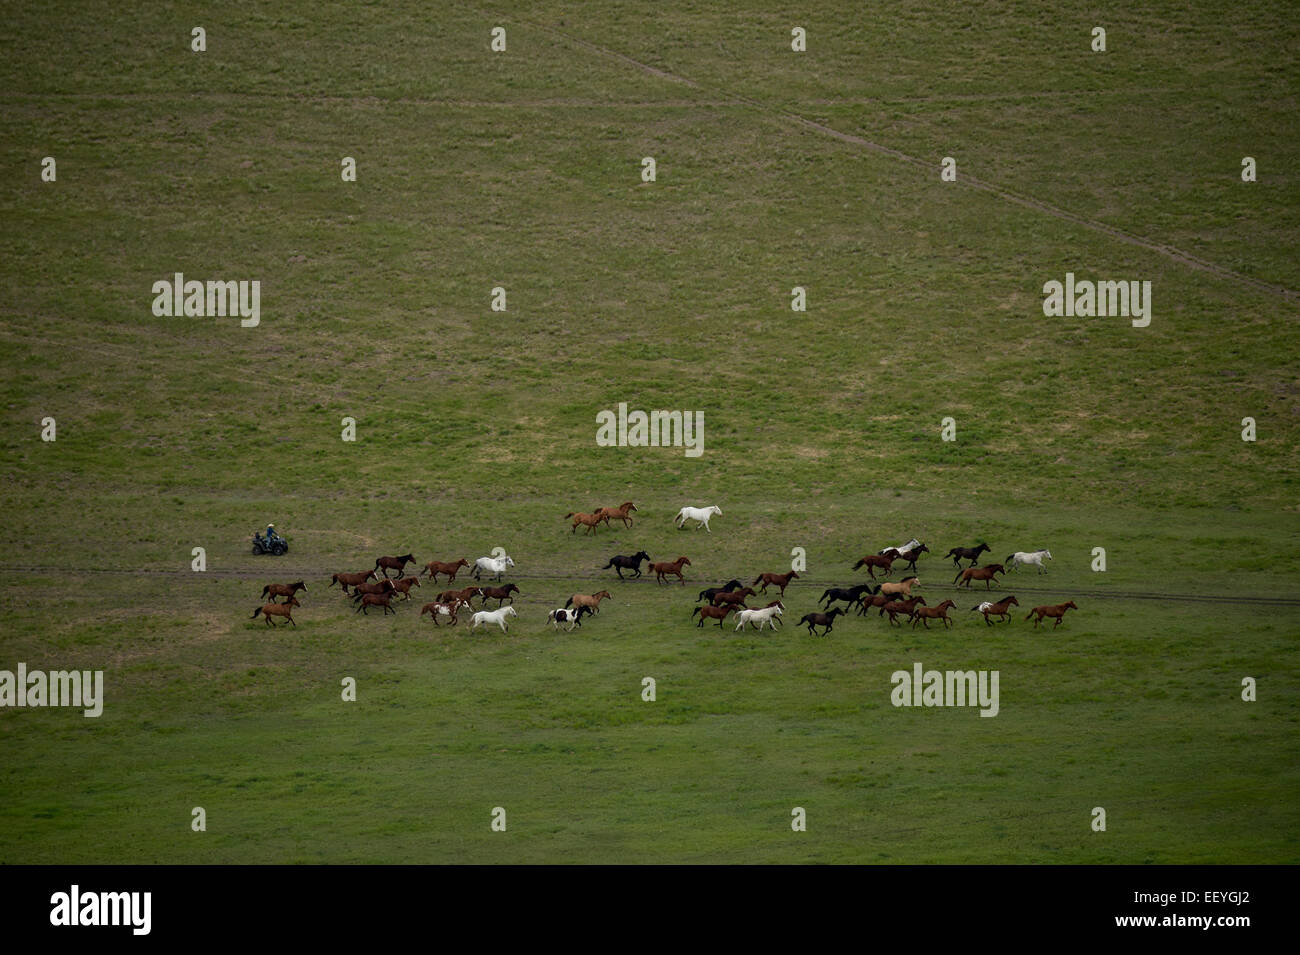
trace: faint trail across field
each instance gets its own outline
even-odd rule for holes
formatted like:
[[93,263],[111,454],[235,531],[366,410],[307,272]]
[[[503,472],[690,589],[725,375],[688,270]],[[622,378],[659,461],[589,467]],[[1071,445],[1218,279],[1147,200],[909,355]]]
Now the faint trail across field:
[[[1008,593],[1125,600],[1145,600],[1193,603],[1223,603],[1224,595],[1143,591],[1074,589],[1046,586],[1023,586],[1013,579],[1003,581],[998,587],[986,592],[982,589],[959,590],[952,584],[921,584],[916,593],[937,592],[968,594],[978,602],[998,599]],[[76,573],[143,577],[240,579],[260,582],[300,580],[309,581],[328,581],[337,570],[269,564],[264,570],[208,570],[200,573],[189,570],[78,568]],[[649,586],[696,596],[700,590],[722,583],[709,579],[688,581],[684,587],[679,584],[656,584],[653,577],[645,576],[620,582],[615,575],[595,577],[599,570],[586,575],[510,573],[501,583],[534,580],[571,582],[582,587],[606,589],[630,586]],[[1250,605],[1300,608],[1300,596],[1234,595],[1231,601]],[[66,576],[67,568],[0,565],[0,575]],[[797,595],[804,597],[828,588],[846,586],[844,580],[801,577]],[[476,583],[463,572],[452,585],[440,580],[436,586],[441,589],[458,589]],[[777,599],[779,593],[770,589],[763,599]],[[793,600],[796,588],[792,586],[786,596]],[[434,586],[422,577],[421,588]],[[482,584],[494,583],[485,579]]]
[[[1123,242],[1155,252],[1191,268],[1295,302],[1300,301],[1300,291],[1254,278],[1200,258],[1176,247],[1150,239],[968,175],[964,173],[957,182],[981,190],[1003,201],[1110,236]],[[658,68],[551,27],[515,16],[513,18],[540,32],[549,34],[567,43],[624,64],[654,76],[751,107],[758,111],[857,146],[911,164],[933,175],[934,163],[852,133],[844,132],[778,106],[773,106],[728,90],[705,85],[675,72]]]

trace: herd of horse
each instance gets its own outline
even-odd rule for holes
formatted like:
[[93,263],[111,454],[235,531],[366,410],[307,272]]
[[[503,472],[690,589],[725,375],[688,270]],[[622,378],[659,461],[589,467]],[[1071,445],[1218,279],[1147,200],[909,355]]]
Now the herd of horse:
[[[334,573],[327,589],[336,585],[362,615],[377,607],[385,614],[395,614],[394,601],[412,599],[411,590],[420,586],[422,578],[435,585],[441,575],[449,586],[464,567],[477,583],[458,589],[445,589],[421,607],[420,618],[428,614],[436,627],[444,617],[455,627],[463,611],[472,614],[470,630],[495,626],[508,633],[507,619],[517,617],[513,599],[522,592],[514,583],[500,583],[505,572],[516,563],[502,551],[492,556],[451,561],[431,560],[409,577],[405,568],[418,564],[413,554],[378,557],[370,571]],[[887,579],[896,563],[915,571],[917,559],[930,549],[915,537],[904,544],[886,548],[858,560],[851,569],[866,569],[871,582],[824,589],[815,610],[798,621],[813,635],[828,636],[838,615],[866,616],[873,610],[896,626],[942,622],[946,630],[954,625],[949,613],[957,604],[950,598],[930,607],[922,596],[912,592],[921,582],[914,573],[897,581],[876,580],[876,569]],[[784,613],[786,589],[801,575],[795,569],[785,573],[760,572],[748,586],[737,579],[700,591],[690,617],[699,628],[712,619],[720,629],[730,613],[736,613],[736,629],[776,630]],[[1051,551],[1012,552],[1003,562],[977,566],[980,556],[992,549],[981,541],[972,547],[953,547],[943,558],[952,558],[958,572],[952,583],[959,589],[983,580],[986,589],[1017,566],[1035,566],[1042,575]],[[600,570],[615,569],[619,580],[632,580],[653,572],[657,585],[668,584],[673,576],[684,587],[690,559],[680,555],[674,561],[654,562],[646,551],[612,557]],[[302,605],[296,596],[307,589],[304,581],[268,584],[261,593],[266,603],[254,610],[253,620],[260,616],[272,627],[279,616],[296,627],[291,610]],[[582,627],[582,617],[599,614],[601,601],[614,599],[608,589],[592,594],[575,593],[546,616],[553,629]],[[621,506],[565,515],[574,520],[573,533],[580,524],[592,529],[619,519],[630,529],[635,505],[627,501]],[[969,611],[981,613],[987,626],[1013,620],[1009,608],[1020,604],[1014,594],[997,601],[982,601]],[[1024,619],[1033,619],[1035,628],[1048,617],[1059,627],[1067,610],[1078,609],[1072,600],[1061,604],[1034,607]],[[707,530],[709,517],[722,512],[717,508],[688,508],[679,511],[675,524],[694,518]],[[768,595],[768,587],[776,588],[780,596],[759,607],[749,607],[746,600]],[[498,601],[495,609],[487,609],[490,599]],[[484,574],[498,585],[484,584]]]

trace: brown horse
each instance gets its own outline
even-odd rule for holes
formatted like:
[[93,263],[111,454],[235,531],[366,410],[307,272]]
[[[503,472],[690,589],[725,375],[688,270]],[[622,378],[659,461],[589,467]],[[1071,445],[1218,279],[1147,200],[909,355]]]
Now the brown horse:
[[679,556],[674,562],[649,563],[649,570],[655,572],[657,583],[665,582],[666,575],[676,574],[684,587],[684,578],[681,567],[690,565],[691,561],[686,556]]
[[807,614],[799,621],[799,625],[807,624],[811,635],[816,635],[815,626],[824,626],[822,636],[827,635],[832,630],[834,617],[846,613],[841,607],[836,607],[827,613],[816,612]]
[[406,600],[411,599],[410,594],[410,590],[412,586],[421,586],[417,576],[411,576],[392,581],[394,591],[402,594]]
[[735,604],[727,604],[722,606],[699,606],[695,607],[692,613],[692,618],[699,614],[700,620],[696,627],[702,627],[706,617],[712,619],[717,619],[719,628],[722,628],[722,622],[730,611],[738,609]]
[[600,514],[608,525],[612,519],[620,519],[624,524],[625,528],[629,528],[634,525],[629,513],[638,510],[632,502],[628,501],[616,508],[604,507],[598,509],[597,514]]
[[269,603],[255,610],[251,619],[256,619],[258,615],[262,614],[268,626],[274,627],[271,616],[284,616],[296,629],[296,625],[291,616],[291,607],[301,606],[295,598],[290,596],[289,601],[285,603]]
[[893,594],[900,594],[906,597],[910,597],[912,587],[919,585],[919,577],[914,576],[910,576],[897,583],[887,582],[881,584],[881,593],[886,595]]
[[721,606],[725,604],[736,605],[748,609],[745,603],[745,599],[749,596],[755,595],[755,591],[748,587],[732,591],[721,591],[715,594],[710,601],[714,606]]
[[996,574],[1006,574],[1005,568],[1000,564],[991,564],[976,568],[968,568],[961,571],[954,579],[955,584],[960,580],[958,587],[964,586],[969,588],[972,580],[984,580],[986,584],[986,590],[990,589],[990,585]]
[[472,585],[458,591],[448,590],[437,595],[436,600],[442,603],[447,603],[455,600],[468,606],[472,607],[472,600],[474,596],[482,596],[483,592],[481,586]]
[[338,573],[334,574],[329,587],[332,587],[335,583],[339,583],[343,592],[347,594],[349,586],[356,586],[362,584],[376,576],[374,569],[363,573]]
[[353,588],[353,600],[355,601],[366,595],[386,593],[392,593],[395,589],[395,581],[388,579],[384,579],[369,583],[359,584]]
[[856,570],[865,566],[868,570],[871,577],[874,581],[874,570],[878,567],[883,569],[885,577],[889,575],[893,562],[896,558],[892,556],[873,555],[869,555],[862,558],[851,569]]
[[762,585],[759,592],[764,594],[769,585],[774,585],[779,587],[782,596],[784,595],[784,591],[791,581],[799,577],[798,573],[792,570],[786,574],[764,573],[760,574],[755,580],[751,586],[757,586],[761,581]]
[[955,565],[960,569],[960,561],[967,559],[971,561],[970,567],[974,567],[981,553],[992,549],[985,543],[981,543],[974,547],[957,547],[952,549],[945,555],[945,559],[952,556]]
[[598,613],[600,604],[603,599],[613,599],[609,591],[604,590],[592,595],[577,593],[573,594],[565,603],[564,608],[576,608],[587,607],[591,613]]
[[429,612],[436,626],[440,626],[438,619],[439,614],[448,615],[452,626],[457,625],[458,621],[457,613],[461,605],[459,602],[445,603],[435,601],[422,605],[420,617]]
[[393,596],[392,592],[378,594],[362,594],[360,603],[354,612],[363,612],[368,615],[368,606],[382,606],[385,614],[392,613],[395,615],[395,611],[391,606],[391,601]]
[[607,519],[601,510],[594,513],[571,512],[565,515],[564,519],[573,518],[573,523],[571,533],[576,533],[576,528],[580,525],[587,527],[586,534],[590,534],[598,524]]
[[507,584],[503,586],[481,588],[481,596],[483,600],[483,606],[486,607],[486,599],[498,599],[498,607],[502,606],[505,600],[509,599],[512,605],[514,600],[513,594],[521,593],[515,584]]
[[1072,600],[1060,605],[1034,607],[1025,618],[1026,621],[1037,615],[1034,622],[1036,629],[1044,617],[1050,617],[1055,618],[1056,622],[1053,629],[1060,626],[1063,621],[1063,617],[1067,609],[1078,609]]
[[453,582],[461,566],[469,567],[469,562],[462,557],[457,562],[451,563],[432,560],[425,565],[425,571],[435,583],[439,574],[447,575],[447,582]]
[[955,602],[949,598],[934,607],[925,606],[914,609],[912,613],[912,624],[913,630],[918,621],[923,622],[926,629],[928,629],[928,619],[940,618],[944,621],[946,629],[951,627],[953,623],[947,614],[949,608],[955,607]]
[[896,616],[905,615],[910,619],[918,605],[926,605],[924,598],[919,595],[906,600],[898,600],[882,605],[880,612],[881,617],[888,613],[891,625],[896,623]]
[[860,607],[858,615],[866,615],[869,609],[880,608],[891,602],[901,599],[898,594],[890,594],[878,593],[871,596],[864,593],[860,599]]
[[299,581],[292,584],[271,584],[264,587],[262,594],[262,598],[281,596],[293,598],[298,590],[305,591],[307,589],[303,581]]
[[982,611],[987,626],[993,625],[989,618],[993,616],[1005,618],[1005,622],[1011,622],[1012,618],[1008,609],[1012,605],[1020,606],[1015,596],[1008,596],[996,603],[985,602],[972,608],[971,611]]
[[375,571],[383,570],[384,577],[388,578],[388,570],[393,569],[397,569],[399,578],[404,575],[404,567],[407,562],[414,564],[416,561],[412,554],[396,556],[382,556],[378,558],[375,563]]

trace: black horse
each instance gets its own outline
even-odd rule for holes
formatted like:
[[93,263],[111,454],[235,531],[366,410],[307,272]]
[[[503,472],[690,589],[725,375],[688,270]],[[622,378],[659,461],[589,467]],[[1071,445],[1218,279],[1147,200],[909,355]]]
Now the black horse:
[[697,598],[697,602],[701,600],[711,603],[716,594],[722,592],[729,593],[740,589],[744,586],[740,580],[733,579],[723,586],[710,588],[702,591]]
[[612,566],[616,571],[620,579],[626,579],[621,572],[624,568],[635,572],[633,577],[641,577],[642,573],[640,568],[643,561],[649,561],[651,557],[644,551],[640,551],[630,556],[614,556],[602,569],[608,569]]
[[819,605],[826,600],[826,606],[828,610],[835,601],[842,600],[852,604],[859,602],[864,594],[873,594],[878,593],[880,589],[878,585],[874,586],[870,584],[861,584],[846,588],[831,588],[826,590],[818,601]]
[[975,547],[962,547],[954,548],[945,555],[945,560],[948,557],[953,557],[955,566],[960,569],[960,560],[971,560],[970,566],[974,567],[978,560],[979,556],[982,552],[991,551],[991,548],[985,543],[981,543]]
[[810,635],[817,635],[814,628],[822,625],[825,629],[821,635],[825,636],[830,632],[835,616],[846,613],[842,608],[837,607],[826,613],[811,613],[804,616],[800,621],[800,625],[807,623]]

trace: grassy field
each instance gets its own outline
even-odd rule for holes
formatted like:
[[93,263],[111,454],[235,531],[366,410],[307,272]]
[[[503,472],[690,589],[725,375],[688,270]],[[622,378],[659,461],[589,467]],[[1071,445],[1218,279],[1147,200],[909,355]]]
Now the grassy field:
[[[1300,426],[1296,16],[1285,3],[1097,5],[1087,17],[1032,3],[752,6],[661,4],[641,9],[604,0],[517,12],[505,4],[139,10],[76,2],[15,9],[0,48],[0,397],[6,425],[0,433],[0,669],[104,669],[105,711],[0,708],[0,862],[1300,862],[1300,596],[1295,448]],[[982,624],[963,593],[952,631],[902,631],[875,617],[844,619],[824,640],[794,626],[826,586],[857,583],[856,558],[915,536],[927,542],[920,587],[931,605],[953,595],[948,548],[988,540],[992,558],[1048,546],[1049,574],[1017,569],[991,595],[1080,606],[1056,632]],[[327,581],[390,553],[470,561],[500,545],[513,555],[522,596],[509,635],[434,628],[412,602],[388,618],[357,616]],[[789,568],[793,548],[805,548],[808,573],[787,592],[787,627],[773,636],[694,628],[688,616],[701,587]],[[893,708],[890,675],[919,661],[928,669],[998,669],[1001,710]],[[1066,275],[1152,282],[1152,320],[1044,317],[1042,285]],[[261,282],[261,320],[154,317],[151,285],[173,275]],[[619,406],[703,411],[705,450],[597,447],[596,413]],[[603,563],[642,548],[656,560],[691,557],[686,587],[618,581]],[[264,583],[304,578],[309,588],[292,630],[248,619]],[[605,588],[615,596],[580,632],[553,634],[544,615],[573,592]],[[573,536],[561,514],[634,500],[637,525]],[[292,541],[285,558],[252,557],[247,538],[270,520]],[[671,527],[682,504],[720,505],[710,533]],[[808,28],[808,53],[789,50],[794,25]],[[507,51],[489,51],[492,26],[507,27]],[[958,181],[940,181],[943,156],[957,158]],[[1258,702],[1241,701],[1242,678],[1259,680]],[[1109,34],[1105,54],[1088,49],[1095,25]],[[1241,181],[1242,157],[1257,159],[1258,182]],[[790,310],[792,287],[807,289],[808,311]],[[189,50],[193,26],[207,29],[206,52]],[[194,546],[207,549],[207,572],[189,570]],[[342,157],[356,157],[357,182],[341,181]],[[190,831],[194,806],[207,810],[207,832]],[[807,832],[791,832],[794,806],[807,809]],[[508,311],[489,308],[495,286],[507,288]],[[357,679],[357,702],[339,699],[344,677]]]

